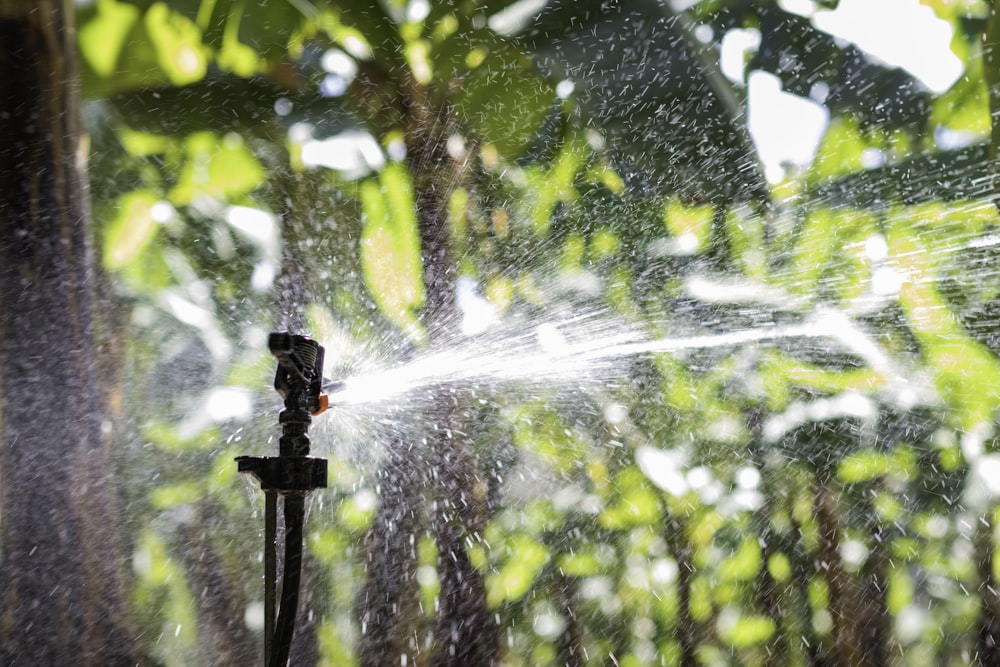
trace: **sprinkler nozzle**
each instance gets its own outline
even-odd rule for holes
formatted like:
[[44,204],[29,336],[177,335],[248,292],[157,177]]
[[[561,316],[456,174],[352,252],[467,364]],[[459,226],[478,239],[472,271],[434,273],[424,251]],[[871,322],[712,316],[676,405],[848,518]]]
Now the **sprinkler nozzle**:
[[317,408],[311,411],[311,415],[315,417],[321,414],[329,408],[329,396],[325,393],[320,393],[318,397]]
[[347,385],[344,380],[332,380],[328,378],[323,378],[322,388],[324,392],[322,396],[324,410],[332,404],[336,402],[337,398],[336,395],[345,389]]
[[344,380],[333,380],[328,378],[324,378],[322,384],[322,390],[329,394],[333,394],[342,390],[347,386]]
[[278,362],[274,383],[275,390],[288,402],[300,402],[312,414],[318,414],[327,408],[321,406],[322,386],[323,382],[322,371],[324,359],[324,348],[308,336],[280,332],[270,334],[268,344],[270,352],[277,358]]

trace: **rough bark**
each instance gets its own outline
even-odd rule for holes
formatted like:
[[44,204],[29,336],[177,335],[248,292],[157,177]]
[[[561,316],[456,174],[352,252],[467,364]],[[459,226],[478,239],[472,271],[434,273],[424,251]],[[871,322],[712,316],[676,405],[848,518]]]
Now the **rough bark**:
[[404,443],[397,441],[391,443],[378,483],[380,503],[366,539],[364,567],[366,578],[357,601],[361,630],[358,653],[360,667],[380,667],[387,664],[401,664],[405,656],[406,664],[419,665],[420,638],[424,633],[420,628],[419,590],[416,578],[417,558],[416,545],[424,529],[420,509],[422,501],[421,483],[414,479],[414,466],[407,458]]
[[109,456],[102,433],[103,416],[92,321],[92,272],[84,160],[80,153],[79,106],[72,4],[57,0],[0,0],[0,314],[0,409],[2,416],[0,483],[2,507],[0,581],[0,663],[7,665],[136,665],[134,634],[127,622],[120,573],[123,564],[116,540]]
[[677,587],[677,617],[674,633],[680,649],[679,664],[683,667],[693,667],[697,666],[698,628],[690,610],[691,590],[694,578],[695,569],[692,559],[692,548],[687,538],[685,525],[679,517],[671,515],[667,518],[664,536],[671,554],[678,566]]
[[890,663],[892,643],[892,617],[888,608],[888,579],[892,556],[890,551],[891,537],[889,530],[879,515],[874,505],[874,500],[882,485],[881,480],[876,480],[869,491],[865,500],[864,509],[870,542],[870,552],[862,572],[864,588],[862,593],[863,605],[861,612],[861,639],[867,663],[874,665],[885,665]]
[[813,486],[814,513],[819,529],[819,547],[817,555],[817,564],[822,570],[829,592],[829,611],[832,617],[833,629],[833,651],[837,664],[854,667],[865,667],[870,664],[866,658],[862,638],[862,629],[857,626],[861,611],[854,580],[846,570],[840,554],[843,530],[841,524],[839,501],[839,494],[834,491],[829,480],[816,477]]
[[[486,603],[485,586],[481,575],[468,560],[467,544],[478,539],[485,510],[485,497],[479,498],[476,489],[480,483],[467,416],[461,394],[443,387],[434,393],[429,411],[428,459],[434,467],[434,510],[431,523],[438,550],[438,572],[441,584],[440,607],[435,633],[438,647],[433,663],[437,667],[486,667],[495,663],[499,652],[499,630]],[[419,119],[407,150],[415,185],[415,199],[424,275],[425,301],[422,317],[428,332],[428,342],[432,348],[447,345],[453,338],[460,316],[455,303],[457,264],[452,252],[447,207],[451,191],[461,179],[462,165],[455,162],[445,149],[448,124],[446,110],[436,118]]]
[[[404,652],[421,665],[427,658],[434,667],[485,667],[496,662],[499,651],[499,629],[485,601],[485,584],[469,559],[467,545],[478,538],[487,497],[476,492],[481,485],[461,396],[444,386],[431,391],[419,413],[424,424],[411,434],[419,444],[414,452],[402,442],[393,443],[382,472],[385,483],[380,485],[380,506],[368,538],[367,580],[359,600],[362,623],[360,662],[365,665],[397,663]],[[462,168],[445,151],[447,116],[432,116],[418,86],[413,85],[408,99],[407,162],[412,176],[422,260],[425,301],[421,315],[430,348],[447,345],[458,321],[455,299],[456,264],[451,252],[447,205],[451,191],[461,179]],[[426,631],[425,623],[414,610],[416,561],[411,548],[400,541],[427,530],[420,506],[427,503],[429,529],[437,545],[440,588],[439,607],[433,633],[435,646],[431,656],[417,657],[419,647],[413,642]]]
[[306,320],[305,309],[311,299],[306,268],[305,247],[308,238],[317,231],[311,228],[310,201],[309,194],[303,182],[308,176],[302,173],[296,173],[290,167],[287,154],[282,151],[283,160],[277,166],[278,172],[273,181],[273,194],[275,207],[278,212],[282,238],[282,261],[275,288],[277,328],[295,333],[303,333]]
[[[486,590],[482,576],[469,559],[467,545],[479,539],[485,514],[485,494],[476,493],[480,484],[470,441],[458,405],[451,407],[449,418],[434,431],[431,442],[438,449],[430,459],[435,462],[436,480],[434,512],[432,526],[438,549],[438,572],[441,584],[439,611],[436,630],[438,650],[433,663],[436,667],[487,667],[496,663],[499,650],[499,629],[486,603]],[[444,403],[452,397],[442,391],[438,396],[439,403]]]

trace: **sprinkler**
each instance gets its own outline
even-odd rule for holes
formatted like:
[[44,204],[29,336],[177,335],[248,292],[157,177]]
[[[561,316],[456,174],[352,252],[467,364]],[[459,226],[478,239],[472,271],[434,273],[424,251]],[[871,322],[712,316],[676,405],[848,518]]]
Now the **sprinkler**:
[[[284,400],[284,408],[278,416],[282,434],[279,441],[279,454],[275,457],[241,456],[236,458],[239,472],[251,473],[258,479],[265,494],[264,568],[265,572],[264,651],[266,667],[284,667],[288,659],[296,619],[301,573],[305,498],[313,489],[327,487],[327,459],[309,456],[310,444],[308,429],[313,417],[323,412],[328,406],[322,374],[324,348],[307,336],[285,333],[270,333],[268,345],[278,364],[273,387]],[[280,607],[276,617],[277,565],[276,555],[277,511],[278,495],[282,498],[285,527],[284,543],[285,551]]]

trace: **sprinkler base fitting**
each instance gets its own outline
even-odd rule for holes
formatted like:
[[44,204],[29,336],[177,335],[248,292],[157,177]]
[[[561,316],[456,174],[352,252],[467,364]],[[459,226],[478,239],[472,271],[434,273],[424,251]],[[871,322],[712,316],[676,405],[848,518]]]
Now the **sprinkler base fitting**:
[[295,493],[307,493],[315,489],[327,487],[327,459],[308,456],[281,456],[275,457],[253,456],[241,456],[236,458],[239,472],[252,474],[259,480],[263,491],[273,491],[283,495]]

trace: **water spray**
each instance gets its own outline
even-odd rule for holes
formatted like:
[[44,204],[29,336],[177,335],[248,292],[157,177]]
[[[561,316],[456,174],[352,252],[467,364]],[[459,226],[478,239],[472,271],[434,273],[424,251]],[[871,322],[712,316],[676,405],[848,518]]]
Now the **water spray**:
[[[284,400],[284,408],[278,416],[282,432],[279,442],[279,454],[275,457],[241,456],[236,458],[239,472],[251,473],[258,479],[265,494],[265,525],[264,548],[265,588],[264,626],[265,644],[264,651],[266,667],[284,667],[288,659],[296,619],[301,573],[305,497],[313,490],[327,487],[327,459],[310,456],[310,440],[307,432],[313,418],[329,406],[322,375],[324,348],[308,336],[285,333],[271,333],[267,346],[278,363],[273,387]],[[276,548],[277,534],[277,497],[282,497],[285,526],[284,543],[285,553],[279,612],[276,608],[277,570]]]

